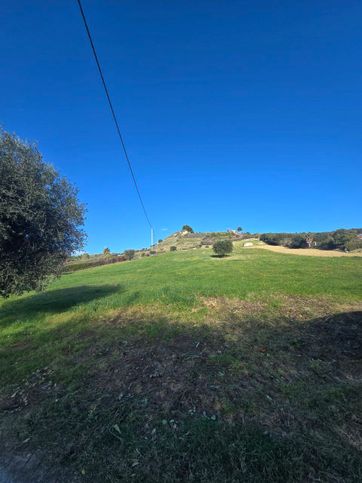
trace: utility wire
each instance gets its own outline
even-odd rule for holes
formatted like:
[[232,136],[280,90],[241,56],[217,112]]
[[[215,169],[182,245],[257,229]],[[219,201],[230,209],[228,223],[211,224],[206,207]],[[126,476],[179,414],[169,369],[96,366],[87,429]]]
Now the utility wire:
[[143,211],[149,225],[152,230],[153,228],[142,198],[131,162],[129,158],[122,134],[119,125],[107,86],[102,70],[92,37],[81,2],[81,0],[77,0],[77,1],[83,21],[91,47],[94,57],[101,79],[111,112],[112,116],[121,144],[132,178]]

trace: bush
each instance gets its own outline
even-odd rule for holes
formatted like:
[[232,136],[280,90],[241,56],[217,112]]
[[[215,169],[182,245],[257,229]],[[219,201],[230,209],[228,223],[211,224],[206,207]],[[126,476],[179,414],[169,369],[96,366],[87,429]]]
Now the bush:
[[358,228],[354,228],[352,229],[341,229],[330,232],[302,233],[268,233],[260,235],[260,240],[261,240],[270,245],[278,245],[293,248],[305,248],[314,246],[319,249],[328,250],[333,250],[337,249],[342,250],[352,250],[348,247],[359,247],[358,239],[358,235],[362,230]]
[[334,240],[333,236],[329,234],[324,234],[326,235],[321,235],[316,237],[317,248],[324,250],[331,250],[336,249],[335,241]]
[[182,231],[186,231],[190,233],[193,233],[194,231],[191,226],[187,225],[183,225],[182,230]]
[[346,250],[350,250],[349,246],[355,246],[355,242],[358,240],[357,236],[357,232],[354,230],[350,230],[340,229],[333,232],[327,233],[316,234],[315,238],[318,248],[323,249],[327,249],[331,250],[333,249]]
[[305,236],[301,235],[296,235],[292,237],[288,245],[291,248],[308,248],[308,244],[306,239]]
[[289,246],[292,242],[293,237],[294,235],[293,234],[283,233],[267,233],[260,236],[260,240],[270,245]]
[[357,250],[358,249],[362,249],[362,239],[354,238],[356,239],[351,240],[346,243],[345,248],[349,251]]
[[341,229],[334,231],[333,237],[335,242],[336,248],[343,250],[347,248],[347,244],[352,241],[357,239],[357,237],[356,233],[350,230]]
[[132,260],[134,258],[135,254],[135,250],[131,249],[127,249],[129,250],[125,250],[124,255],[127,260]]
[[89,268],[93,268],[99,266],[109,264],[122,262],[126,260],[124,256],[117,256],[101,257],[98,256],[94,257],[90,257],[87,261],[79,262],[69,262],[65,264],[64,271],[67,272],[72,272]]
[[104,248],[103,253],[104,256],[108,256],[111,255],[110,249],[108,248]]
[[176,251],[177,249],[177,247],[175,246],[171,246],[170,249],[170,251]]
[[233,244],[231,240],[219,240],[213,244],[213,249],[215,253],[219,256],[223,257],[232,252],[233,248]]

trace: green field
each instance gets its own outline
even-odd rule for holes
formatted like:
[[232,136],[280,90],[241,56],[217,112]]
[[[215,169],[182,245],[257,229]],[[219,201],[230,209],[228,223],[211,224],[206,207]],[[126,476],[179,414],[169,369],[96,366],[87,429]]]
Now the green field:
[[[4,300],[0,307],[0,464],[26,479],[38,474],[40,481],[213,481],[362,481],[362,257],[329,258],[285,255],[259,249],[238,248],[230,257],[214,258],[210,249],[197,249],[160,255],[71,273],[53,282],[45,292]],[[30,462],[19,466],[27,455],[31,455]]]

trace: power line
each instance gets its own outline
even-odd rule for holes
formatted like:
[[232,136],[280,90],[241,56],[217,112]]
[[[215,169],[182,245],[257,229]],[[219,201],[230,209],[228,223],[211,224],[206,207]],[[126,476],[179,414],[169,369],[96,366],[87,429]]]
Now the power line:
[[77,1],[83,21],[87,34],[96,63],[101,79],[111,112],[112,116],[121,144],[132,178],[137,194],[145,216],[149,225],[152,231],[153,228],[142,198],[134,172],[131,162],[129,158],[122,134],[119,125],[107,86],[102,70],[92,37],[81,2],[81,0],[77,0]]

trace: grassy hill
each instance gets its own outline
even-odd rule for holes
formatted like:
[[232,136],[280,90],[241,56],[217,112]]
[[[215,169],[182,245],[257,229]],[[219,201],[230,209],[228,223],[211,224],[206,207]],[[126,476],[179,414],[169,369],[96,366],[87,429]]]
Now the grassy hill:
[[[29,482],[29,476],[48,481],[362,481],[361,437],[362,391],[362,257],[327,258],[286,255],[266,250],[243,248],[239,241],[232,255],[222,259],[213,257],[211,249],[181,250],[182,239],[178,251],[64,275],[43,293],[26,295],[1,302],[0,312],[0,465]],[[163,246],[165,251],[175,240],[166,239]],[[25,459],[32,461],[29,465],[18,464]]]
[[160,253],[169,251],[172,246],[176,247],[178,251],[179,250],[187,250],[199,248],[203,248],[211,246],[216,240],[225,239],[231,239],[236,240],[239,238],[236,236],[232,236],[232,234],[227,232],[199,232],[191,233],[179,232],[175,232],[157,244],[157,249]]

